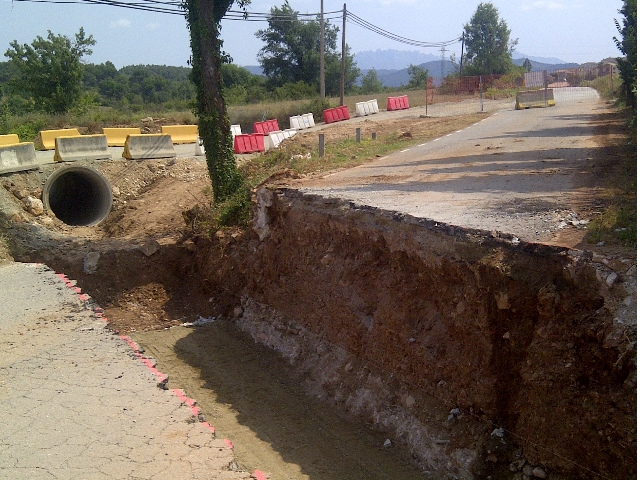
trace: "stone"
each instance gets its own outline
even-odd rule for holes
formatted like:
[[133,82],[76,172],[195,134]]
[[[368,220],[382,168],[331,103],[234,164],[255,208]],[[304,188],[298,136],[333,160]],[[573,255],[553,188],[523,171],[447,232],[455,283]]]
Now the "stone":
[[532,476],[536,478],[543,478],[541,479],[547,478],[547,474],[546,473],[543,469],[539,467],[535,467],[532,471]]
[[524,459],[519,459],[512,462],[509,466],[509,470],[512,472],[519,472],[524,466],[526,462]]
[[118,197],[121,195],[121,191],[119,187],[115,186],[113,186],[112,189],[112,193],[113,197]]
[[41,200],[38,199],[31,196],[27,196],[23,201],[26,208],[28,212],[37,217],[44,213],[44,205]]
[[88,274],[92,274],[96,272],[100,256],[99,252],[92,251],[87,253],[84,258],[83,263],[83,269],[84,273]]
[[532,466],[527,464],[523,467],[522,472],[525,476],[530,477],[532,476],[533,472],[533,468]]
[[405,405],[409,408],[410,408],[415,405],[416,402],[414,397],[408,394],[405,400]]
[[607,277],[605,281],[607,286],[611,288],[617,279],[618,277],[616,273],[615,272],[611,272]]
[[140,247],[140,249],[145,256],[149,257],[154,254],[158,251],[160,247],[159,243],[155,240],[154,239],[150,239],[146,241],[144,245]]

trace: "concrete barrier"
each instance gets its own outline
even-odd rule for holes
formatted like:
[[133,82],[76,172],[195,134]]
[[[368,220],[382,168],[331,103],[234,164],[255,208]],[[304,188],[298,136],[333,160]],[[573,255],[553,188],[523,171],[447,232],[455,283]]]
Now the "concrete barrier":
[[198,125],[171,125],[169,126],[161,126],[161,133],[170,135],[173,143],[176,144],[192,143],[196,143],[199,135],[198,132]]
[[136,127],[107,127],[102,129],[104,135],[106,135],[107,139],[108,146],[116,146],[123,147],[125,143],[127,135],[134,134],[140,134],[141,132],[140,128]]
[[307,129],[315,126],[315,122],[313,118],[313,114],[311,113],[295,116],[290,117],[290,128],[294,129],[299,130]]
[[37,161],[35,147],[33,142],[24,142],[6,145],[0,145],[0,174],[38,169],[40,165]]
[[540,107],[555,106],[555,102],[553,89],[546,89],[546,96],[544,88],[537,90],[521,91],[517,93],[515,110],[520,110],[530,108]]
[[6,134],[4,135],[0,135],[0,146],[6,145],[10,145],[19,144],[20,142],[19,138],[17,134]]
[[63,136],[81,136],[77,128],[68,128],[70,129],[46,130],[41,130],[38,135],[37,142],[38,147],[43,150],[54,150],[56,147],[55,138]]
[[134,134],[128,135],[125,142],[124,151],[122,155],[124,158],[137,160],[138,159],[173,158],[177,156],[173,145],[172,136],[168,134]]
[[98,160],[111,159],[111,154],[108,150],[107,139],[106,135],[97,135],[63,136],[56,137],[55,142],[56,144],[54,158],[54,162],[64,162],[82,160]]
[[281,142],[288,138],[292,137],[297,133],[297,129],[287,129],[283,131],[279,131],[271,132],[265,137],[265,150],[273,149],[278,147]]
[[361,102],[356,102],[356,116],[366,116],[380,112],[378,106],[377,99],[367,101]]

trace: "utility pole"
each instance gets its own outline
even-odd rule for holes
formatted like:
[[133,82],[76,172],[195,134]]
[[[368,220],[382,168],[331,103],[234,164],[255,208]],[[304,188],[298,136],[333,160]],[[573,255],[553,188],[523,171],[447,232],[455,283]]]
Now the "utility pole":
[[324,11],[324,4],[323,0],[321,0],[320,23],[320,96],[321,100],[325,99],[325,68],[324,62],[325,58],[325,34]]
[[461,38],[462,40],[462,47],[460,59],[460,68],[459,75],[462,76],[463,57],[464,53],[464,46],[465,36],[464,31]]
[[341,70],[341,76],[340,99],[340,105],[343,106],[344,105],[345,83],[345,66],[346,58],[345,60],[346,52],[346,16],[347,18],[346,2],[343,6],[343,14],[342,37],[342,47]]
[[444,79],[445,77],[445,54],[446,50],[444,44],[441,48],[441,78]]

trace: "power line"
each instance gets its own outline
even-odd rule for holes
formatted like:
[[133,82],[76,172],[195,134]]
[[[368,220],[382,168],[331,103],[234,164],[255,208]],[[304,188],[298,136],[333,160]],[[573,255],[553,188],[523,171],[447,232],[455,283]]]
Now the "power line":
[[414,46],[429,48],[438,48],[460,42],[460,37],[444,42],[427,42],[411,39],[394,34],[372,24],[366,21],[347,10],[347,19],[353,23],[373,32],[390,39],[398,42]]
[[[54,4],[87,4],[112,6],[150,12],[185,16],[185,12],[182,6],[182,2],[178,0],[140,0],[136,1],[120,0],[11,0],[17,2],[45,3]],[[306,22],[315,21],[321,13],[294,13],[290,14],[282,13],[269,13],[230,10],[223,16],[223,20],[260,22],[269,21],[299,21]],[[361,18],[347,10],[347,18],[350,22],[388,39],[404,44],[426,48],[439,48],[460,42],[460,38],[441,42],[429,42],[411,39],[392,33]],[[325,21],[341,19],[344,11],[324,12]]]

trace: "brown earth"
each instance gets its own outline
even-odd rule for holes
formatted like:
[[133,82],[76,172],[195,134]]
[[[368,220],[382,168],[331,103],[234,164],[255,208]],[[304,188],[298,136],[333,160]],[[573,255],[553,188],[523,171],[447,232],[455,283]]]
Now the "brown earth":
[[[227,230],[207,239],[194,230],[193,212],[205,211],[210,199],[206,166],[195,158],[138,162],[102,162],[93,164],[115,188],[114,208],[106,222],[95,228],[72,228],[47,215],[35,216],[24,210],[18,197],[38,196],[53,166],[39,173],[4,175],[0,198],[15,242],[12,254],[17,261],[43,262],[72,278],[104,308],[113,328],[125,333],[151,332],[136,338],[164,364],[175,383],[183,380],[199,399],[220,388],[202,408],[212,416],[238,416],[259,438],[242,437],[238,461],[248,468],[266,464],[273,478],[385,478],[401,464],[416,463],[437,477],[447,470],[463,478],[524,478],[528,467],[554,472],[550,478],[630,478],[635,469],[635,410],[635,330],[614,325],[616,298],[626,294],[618,287],[608,291],[580,260],[577,276],[566,278],[573,261],[562,249],[513,248],[480,232],[428,228],[381,212],[354,211],[348,205],[301,198],[288,192],[268,209],[273,223],[269,241],[261,243],[255,231]],[[276,381],[304,386],[267,390],[286,408],[281,421],[328,415],[319,404],[298,401],[302,391],[335,406],[339,420],[324,420],[336,433],[333,439],[323,431],[312,441],[317,424],[301,427],[303,438],[267,425],[272,413],[260,409],[262,384],[227,364],[232,380],[220,378],[206,349],[210,341],[246,345],[249,336],[282,355],[284,363],[263,350],[254,364],[243,349],[243,365],[268,384],[268,363],[289,372]],[[568,199],[577,215],[588,218],[601,209],[602,193],[622,162],[622,123],[607,121],[598,126],[607,133],[597,137],[607,144],[606,155],[594,159],[594,175],[585,176],[581,199]],[[566,230],[553,244],[597,252],[620,277],[635,261],[635,253],[618,246],[586,245],[584,230]],[[452,120],[410,118],[373,122],[372,132],[414,136]],[[200,317],[227,319],[248,334],[228,330],[228,323],[199,330],[174,330],[172,343],[158,336],[157,330],[195,321]],[[341,431],[341,414],[376,426],[378,433],[361,433],[362,446],[346,433],[356,428],[347,422]],[[408,450],[394,459],[379,442],[393,434]],[[335,126],[324,130],[328,142],[349,135],[354,126]],[[322,460],[313,452],[337,438],[349,443],[350,454],[339,448],[323,450]],[[100,253],[97,270],[90,274],[82,264],[88,252]],[[201,377],[190,378],[181,363],[193,366]],[[552,273],[553,280],[531,276],[534,271]],[[285,458],[284,467],[273,460],[271,449]],[[347,472],[335,466],[347,461]],[[374,322],[383,329],[371,334]],[[452,251],[449,239],[460,243]],[[401,478],[419,476],[408,471]]]

